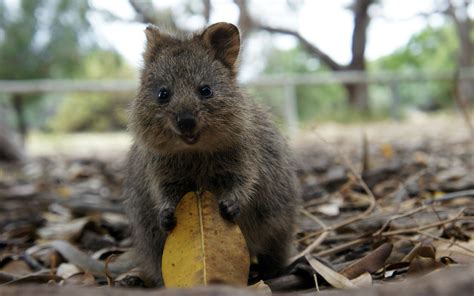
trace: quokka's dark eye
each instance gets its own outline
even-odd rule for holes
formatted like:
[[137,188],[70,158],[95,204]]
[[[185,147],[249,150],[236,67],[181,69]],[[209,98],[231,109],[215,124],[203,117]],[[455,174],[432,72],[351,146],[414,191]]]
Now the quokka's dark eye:
[[169,102],[170,98],[170,90],[164,87],[159,90],[156,98],[157,102],[161,104],[165,104],[165,103]]
[[200,95],[204,98],[209,98],[213,96],[213,92],[209,85],[203,85],[199,90]]

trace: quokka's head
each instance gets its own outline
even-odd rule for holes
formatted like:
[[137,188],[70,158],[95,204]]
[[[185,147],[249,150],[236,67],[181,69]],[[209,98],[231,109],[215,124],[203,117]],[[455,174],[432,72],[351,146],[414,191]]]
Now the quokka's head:
[[144,65],[139,93],[133,104],[130,123],[130,128],[136,139],[156,151],[163,153],[176,153],[188,151],[215,151],[233,144],[245,128],[248,104],[245,97],[239,92],[236,82],[236,65],[240,47],[240,37],[237,27],[228,23],[218,23],[208,27],[201,32],[185,38],[178,38],[162,32],[155,26],[149,26],[146,30],[147,44],[144,56]]

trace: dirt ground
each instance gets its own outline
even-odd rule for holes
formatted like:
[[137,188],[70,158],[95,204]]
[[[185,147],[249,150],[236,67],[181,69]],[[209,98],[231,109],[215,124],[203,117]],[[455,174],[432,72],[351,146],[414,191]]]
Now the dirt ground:
[[[423,145],[428,140],[434,145],[463,143],[470,137],[465,123],[460,115],[451,113],[438,115],[426,115],[422,113],[416,113],[402,121],[371,122],[366,124],[335,124],[326,123],[319,125],[315,124],[299,131],[298,135],[291,135],[290,141],[296,152],[298,153],[305,149],[309,149],[322,138],[330,142],[342,142],[355,145],[361,142],[365,133],[370,143],[379,144],[392,143],[396,145]],[[27,140],[27,151],[29,156],[46,156],[50,155],[81,156],[115,157],[126,153],[132,141],[127,132],[111,133],[48,134],[34,133]]]

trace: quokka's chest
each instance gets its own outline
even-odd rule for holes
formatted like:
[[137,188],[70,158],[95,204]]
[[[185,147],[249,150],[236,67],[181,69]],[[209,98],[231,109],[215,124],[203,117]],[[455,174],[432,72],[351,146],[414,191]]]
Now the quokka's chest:
[[164,157],[156,161],[158,174],[162,176],[180,176],[180,178],[192,179],[200,185],[204,185],[210,182],[221,182],[221,179],[227,179],[231,178],[231,175],[240,175],[245,166],[240,155],[229,153],[215,153],[217,154],[203,155],[186,155],[179,157]]

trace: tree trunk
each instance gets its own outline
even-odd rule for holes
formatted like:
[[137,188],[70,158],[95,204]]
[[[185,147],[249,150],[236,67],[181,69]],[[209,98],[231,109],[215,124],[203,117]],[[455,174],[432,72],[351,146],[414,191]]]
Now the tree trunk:
[[[471,26],[468,18],[462,21],[458,21],[458,34],[460,39],[459,68],[471,68],[474,64],[474,57],[473,52],[474,48],[473,43],[470,37],[470,31]],[[471,80],[461,79],[458,84],[458,89],[460,98],[466,105],[470,102],[474,103],[474,81]],[[466,14],[467,12],[467,6],[466,8]]]
[[25,99],[22,95],[18,94],[14,94],[12,98],[12,104],[16,114],[17,122],[17,130],[21,137],[22,145],[25,142],[28,130],[28,127],[25,112]]
[[[346,68],[346,70],[359,71],[366,71],[365,53],[367,42],[367,31],[370,21],[370,17],[368,13],[369,7],[376,1],[372,0],[354,0],[352,7],[354,15],[354,27],[352,35],[351,51],[352,57],[350,64]],[[348,102],[350,106],[361,112],[370,112],[368,85],[364,83],[365,84],[345,84],[344,87],[346,88],[348,95]]]
[[17,162],[22,160],[23,156],[22,150],[16,142],[13,134],[10,130],[4,123],[0,122],[0,161],[5,162]]
[[344,86],[347,92],[348,100],[349,105],[359,111],[365,112],[369,112],[368,89],[368,85],[366,84],[345,84]]
[[[462,3],[455,7],[452,2],[454,1],[449,1],[448,4],[447,14],[451,17],[455,25],[459,41],[459,51],[458,64],[460,68],[469,68],[474,66],[474,43],[471,37],[472,25],[471,19],[469,17],[468,10],[470,3],[469,1],[460,2]],[[459,96],[463,104],[467,105],[469,101],[474,103],[474,81],[459,79],[457,87]]]

